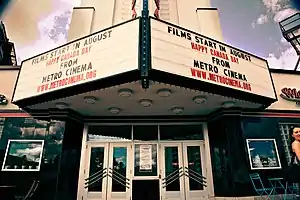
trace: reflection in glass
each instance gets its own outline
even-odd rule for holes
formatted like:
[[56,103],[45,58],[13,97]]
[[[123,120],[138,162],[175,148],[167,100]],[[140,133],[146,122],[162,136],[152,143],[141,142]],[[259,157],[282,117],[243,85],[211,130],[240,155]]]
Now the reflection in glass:
[[155,144],[135,144],[134,159],[134,175],[137,176],[157,176],[157,145]]
[[126,177],[127,159],[127,148],[125,147],[114,147],[113,150],[113,164],[112,183],[112,192],[125,192],[126,190]]
[[166,186],[166,191],[180,191],[180,179],[178,171],[179,171],[179,166],[178,151],[178,147],[165,147],[165,168]]
[[[104,163],[103,165],[104,157],[104,147],[92,147],[91,150],[90,163],[89,176],[90,178],[93,174],[95,178],[93,179],[95,182],[90,185],[89,184],[88,191],[101,192],[102,190],[102,179],[101,175],[100,177],[96,175],[95,174],[103,169]],[[97,173],[100,174],[102,173]]]
[[3,131],[4,126],[5,118],[0,118],[0,140],[1,142],[1,138]]
[[96,141],[94,140],[100,141],[104,140],[109,141],[113,140],[114,141],[129,141],[133,138],[131,138],[132,130],[132,126],[130,125],[109,126],[101,126],[98,125],[94,126],[90,126],[89,129],[88,137],[88,141]]
[[41,158],[43,150],[44,141],[42,140],[10,140],[8,144],[8,146],[6,156],[4,162],[3,169],[1,170],[10,171],[38,171],[40,170]]
[[138,141],[151,141],[158,140],[158,126],[156,125],[135,125],[137,126],[133,126],[133,140]]
[[190,175],[189,180],[189,186],[190,190],[203,190],[203,185],[200,183],[194,180],[195,179],[202,180],[198,178],[203,175],[202,174],[201,157],[200,151],[200,147],[198,146],[188,146],[187,149],[188,164],[188,168],[191,169],[189,175]]
[[[0,118],[0,163],[2,163],[4,159],[5,151],[9,140],[13,139],[22,140],[44,140],[44,149],[42,153],[41,165],[41,169],[45,176],[41,181],[41,185],[47,185],[47,187],[43,188],[43,196],[49,197],[50,199],[54,196],[56,189],[61,157],[62,147],[62,142],[65,130],[65,122],[52,120],[46,121],[39,120],[31,118],[17,117],[10,117],[6,118]],[[3,184],[13,185],[17,184],[21,188],[28,188],[28,183],[24,177],[30,176],[33,174],[24,173],[20,174],[12,173],[2,173],[1,176],[1,180]],[[25,158],[23,161],[22,168],[27,168]],[[30,157],[26,156],[26,159],[30,159]],[[62,161],[62,165],[64,168],[63,161]],[[30,165],[27,167],[30,168]]]
[[279,158],[275,141],[275,139],[268,139],[264,140],[254,139],[249,139],[247,140],[248,148],[248,152],[250,156],[251,160],[250,159],[251,165],[251,169],[261,169],[263,168],[268,169],[277,168],[281,168],[281,166]]
[[202,125],[161,125],[160,128],[160,140],[171,140],[169,141],[176,140],[203,140],[203,129]]

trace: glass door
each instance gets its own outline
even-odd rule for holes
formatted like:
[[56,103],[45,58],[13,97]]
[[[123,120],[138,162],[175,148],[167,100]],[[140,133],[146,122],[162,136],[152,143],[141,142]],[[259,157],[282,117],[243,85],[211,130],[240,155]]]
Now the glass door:
[[84,199],[87,200],[105,200],[126,199],[130,200],[131,188],[131,162],[130,158],[131,148],[131,143],[100,143],[90,142],[87,147],[87,157],[89,161],[86,166],[85,170]]
[[206,189],[207,181],[205,176],[206,170],[205,171],[204,152],[204,145],[202,141],[197,142],[180,142],[161,143],[161,156],[162,160],[160,173],[161,175],[161,191],[162,199],[175,200],[192,200],[207,196]]
[[206,171],[204,148],[204,144],[202,140],[198,142],[186,142],[182,143],[183,154],[184,168],[185,177],[184,175],[185,189],[185,191],[186,199],[193,200],[198,200],[200,196],[207,196],[207,192],[206,188],[207,186]]
[[184,184],[184,165],[183,160],[182,147],[181,143],[162,143],[161,146],[161,171],[160,169],[161,181],[160,183],[161,187],[161,195],[163,200],[167,199],[170,200],[184,200],[185,198],[184,193],[185,195],[184,189],[185,191]]
[[131,192],[131,184],[132,168],[131,164],[132,162],[131,157],[132,159],[131,152],[131,144],[125,143],[110,143],[110,148],[108,161],[108,165],[107,188],[107,200],[114,200],[121,199],[126,200],[124,199],[130,200]]
[[106,191],[107,183],[106,179],[108,170],[107,168],[108,164],[109,146],[109,144],[107,143],[91,143],[87,145],[87,157],[88,161],[86,164],[85,170],[84,171],[85,175],[84,186],[84,199],[89,200],[93,199],[102,200],[106,200]]

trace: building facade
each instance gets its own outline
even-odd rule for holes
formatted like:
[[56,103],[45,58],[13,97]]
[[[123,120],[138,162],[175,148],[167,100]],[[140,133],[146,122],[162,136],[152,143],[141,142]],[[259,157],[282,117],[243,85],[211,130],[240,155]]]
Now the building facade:
[[104,199],[175,199],[209,199],[255,196],[249,177],[249,173],[258,172],[264,178],[282,176],[290,157],[289,146],[289,129],[298,123],[299,117],[297,103],[298,96],[297,84],[300,77],[296,72],[269,69],[267,61],[258,57],[223,43],[217,9],[211,8],[208,1],[139,1],[104,1],[84,0],[81,7],[74,8],[69,33],[69,43],[24,61],[20,67],[1,67],[0,80],[3,103],[1,107],[0,162],[1,166],[0,179],[2,185],[12,185],[19,189],[14,191],[25,194],[33,182],[39,181],[33,196],[39,199],[74,199],[83,200]]

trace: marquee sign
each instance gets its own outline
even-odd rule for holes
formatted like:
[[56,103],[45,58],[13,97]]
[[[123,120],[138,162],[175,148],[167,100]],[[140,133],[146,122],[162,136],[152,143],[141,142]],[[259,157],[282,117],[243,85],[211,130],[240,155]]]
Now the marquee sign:
[[280,95],[283,99],[295,102],[298,105],[300,105],[300,90],[298,90],[295,88],[283,88],[282,90],[281,88],[281,93]]
[[276,99],[276,95],[274,89],[266,60],[254,56],[237,49],[198,34],[180,27],[151,18],[151,45],[152,69],[166,72],[222,86],[274,99]]
[[19,75],[13,99],[13,101],[16,101],[36,96],[69,87],[93,81],[118,74],[138,69],[138,52],[139,30],[139,20],[138,19],[104,30],[67,44],[60,47],[27,60],[23,62]]

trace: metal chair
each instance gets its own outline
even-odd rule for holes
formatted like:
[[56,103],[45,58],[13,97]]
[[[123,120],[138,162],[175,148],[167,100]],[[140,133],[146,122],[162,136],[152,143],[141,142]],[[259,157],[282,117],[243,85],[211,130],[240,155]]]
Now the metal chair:
[[263,195],[264,196],[267,195],[267,199],[273,199],[274,197],[274,192],[275,192],[273,188],[268,188],[264,187],[264,185],[261,179],[259,174],[258,173],[254,173],[249,175],[253,186],[255,190],[255,192],[259,195],[260,199],[264,199]]
[[297,199],[298,189],[297,185],[295,184],[290,184],[287,182],[286,181],[285,188],[285,196],[290,195],[292,195],[293,199]]

